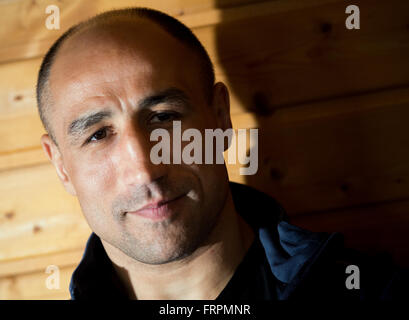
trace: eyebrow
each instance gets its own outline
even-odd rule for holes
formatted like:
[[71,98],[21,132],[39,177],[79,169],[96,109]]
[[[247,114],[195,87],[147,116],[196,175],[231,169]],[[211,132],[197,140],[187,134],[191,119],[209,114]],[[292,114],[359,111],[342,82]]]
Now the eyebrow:
[[190,106],[189,99],[187,95],[181,90],[176,88],[171,87],[171,88],[161,91],[155,94],[142,99],[138,104],[138,109],[143,109],[152,107],[158,104],[165,103],[179,105],[185,105]]
[[[138,109],[140,110],[150,108],[154,106],[159,104],[166,103],[176,105],[182,105],[190,107],[189,97],[182,90],[175,88],[171,87],[171,88],[164,90],[149,96],[142,99],[138,102]],[[68,128],[67,135],[74,137],[74,140],[82,135],[86,130],[104,120],[104,119],[112,117],[113,113],[109,110],[102,110],[100,111],[92,112],[81,117],[71,122]]]
[[78,137],[79,136],[89,128],[94,125],[102,121],[103,120],[112,116],[112,112],[108,110],[101,110],[103,111],[94,112],[81,117],[71,122],[71,123],[68,128],[68,135],[70,136],[74,136]]

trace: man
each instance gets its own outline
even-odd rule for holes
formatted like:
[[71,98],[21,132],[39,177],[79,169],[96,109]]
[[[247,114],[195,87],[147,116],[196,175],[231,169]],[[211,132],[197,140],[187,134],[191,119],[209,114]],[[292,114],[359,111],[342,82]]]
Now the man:
[[336,234],[312,233],[286,223],[284,210],[271,198],[246,186],[229,183],[225,164],[153,164],[149,156],[153,145],[150,136],[154,129],[172,130],[173,121],[181,121],[183,129],[194,128],[201,131],[218,128],[225,130],[231,128],[228,90],[222,82],[215,83],[213,68],[207,53],[191,31],[175,19],[155,10],[135,8],[108,12],[71,28],[54,44],[45,57],[38,77],[37,94],[40,116],[48,133],[41,138],[42,145],[66,190],[77,197],[87,221],[93,231],[82,260],[72,276],[70,287],[72,299],[112,298],[139,299],[283,299],[313,297],[335,297],[352,298],[389,296],[397,290],[394,269],[383,270],[376,278],[367,277],[365,263],[360,256],[350,260],[361,269],[362,282],[357,277],[348,289],[345,270],[351,261],[337,261],[346,257],[340,236]]

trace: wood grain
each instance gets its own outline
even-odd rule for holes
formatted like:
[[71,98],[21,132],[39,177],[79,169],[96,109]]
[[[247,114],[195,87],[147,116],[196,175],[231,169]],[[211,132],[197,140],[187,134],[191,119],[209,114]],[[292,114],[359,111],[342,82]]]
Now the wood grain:
[[253,116],[249,117],[245,114],[236,117],[235,126],[242,127],[247,124],[259,127],[259,172],[253,176],[239,176],[236,169],[230,169],[230,179],[241,182],[255,187],[277,198],[291,215],[319,210],[322,211],[380,201],[409,198],[409,131],[406,124],[409,117],[409,91],[404,89],[327,101],[307,104],[293,108],[278,109],[273,115],[255,120]]
[[345,26],[345,9],[349,2],[345,1],[323,4],[318,6],[280,12],[214,25],[214,32],[209,32],[206,27],[195,31],[205,43],[211,43],[206,36],[207,31],[213,35],[215,46],[210,45],[206,46],[217,65],[217,70],[223,70],[223,74],[227,76],[230,89],[243,107],[262,116],[273,113],[276,108],[287,106],[293,106],[310,101],[322,100],[409,84],[409,66],[407,59],[409,52],[409,34],[408,30],[409,12],[409,2],[397,0],[391,1],[359,1],[362,25],[360,30],[348,30]]
[[78,265],[84,253],[85,245],[84,246],[75,250],[63,251],[59,251],[55,253],[39,255],[28,257],[24,257],[17,259],[10,260],[0,261],[0,278],[4,278],[16,275],[33,273],[40,272],[44,272],[48,266],[52,265],[56,265],[60,268],[71,266]]
[[[60,12],[60,30],[48,30],[44,24],[48,15],[44,12],[48,5],[56,5],[56,1],[48,0],[35,1],[27,0],[17,0],[15,1],[7,1],[0,3],[0,18],[3,26],[0,32],[0,62],[4,62],[41,56],[63,32],[73,25],[97,14],[105,11],[138,5],[160,10],[178,18],[187,24],[196,27],[208,23],[218,23],[219,10],[239,6],[250,3],[254,4],[261,0],[196,0],[192,1],[182,0],[141,0],[137,1],[131,0],[95,0],[91,1],[71,0],[61,0],[57,2]],[[203,17],[199,12],[206,12]]]
[[83,216],[77,200],[66,192],[59,181],[53,166],[48,164],[33,167],[11,170],[0,173],[0,261],[8,260],[82,248],[91,232]]
[[0,278],[0,299],[3,300],[66,300],[70,299],[68,288],[72,273],[75,269],[75,265],[59,269],[60,278],[59,276],[60,288],[58,289],[48,289],[46,286],[46,278],[51,275],[44,272],[46,271],[13,276],[2,278]]

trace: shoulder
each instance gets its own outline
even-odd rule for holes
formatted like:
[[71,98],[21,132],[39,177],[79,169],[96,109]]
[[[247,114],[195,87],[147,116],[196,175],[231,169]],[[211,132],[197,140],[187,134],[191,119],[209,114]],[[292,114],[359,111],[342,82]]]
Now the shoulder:
[[312,232],[291,224],[287,214],[282,206],[273,198],[266,194],[248,186],[230,182],[235,208],[257,233],[264,249],[271,271],[279,283],[278,295],[280,299],[334,299],[361,300],[378,299],[387,300],[408,298],[409,271],[395,265],[390,256],[383,254],[370,255],[344,246],[344,241],[342,233]]

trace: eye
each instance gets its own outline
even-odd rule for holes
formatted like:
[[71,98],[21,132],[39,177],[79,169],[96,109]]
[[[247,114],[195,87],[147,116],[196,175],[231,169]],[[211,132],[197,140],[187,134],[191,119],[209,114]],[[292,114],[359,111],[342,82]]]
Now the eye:
[[160,112],[156,113],[151,117],[149,121],[151,124],[167,122],[176,119],[178,116],[178,114],[174,112]]
[[92,136],[87,139],[86,143],[92,142],[94,141],[98,141],[103,139],[106,138],[107,134],[108,127],[104,127],[95,132]]

